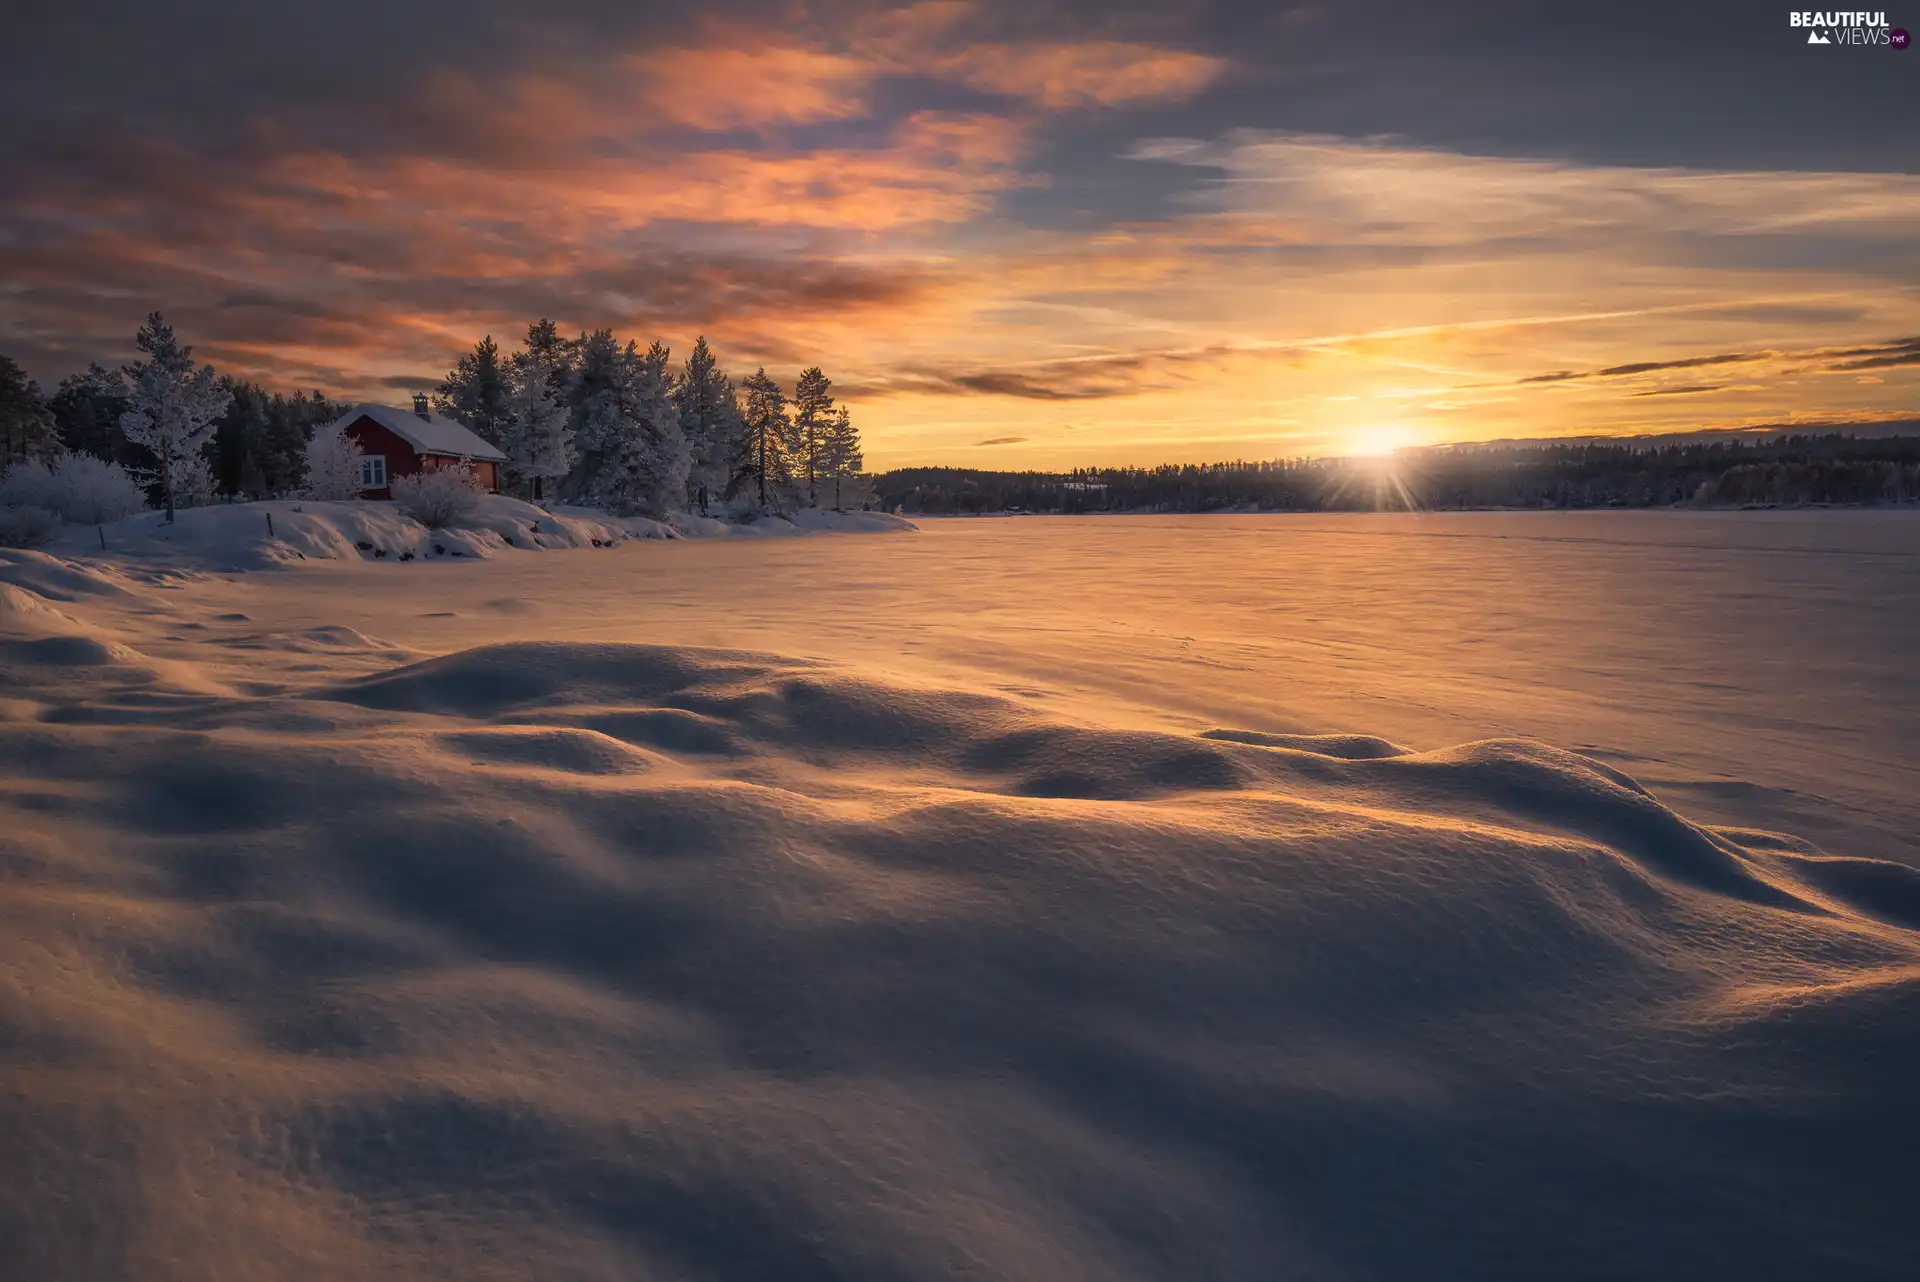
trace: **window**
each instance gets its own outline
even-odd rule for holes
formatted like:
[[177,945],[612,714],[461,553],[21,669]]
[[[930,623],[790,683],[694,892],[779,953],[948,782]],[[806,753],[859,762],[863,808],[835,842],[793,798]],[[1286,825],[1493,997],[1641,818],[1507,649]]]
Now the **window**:
[[385,457],[381,456],[365,456],[362,460],[362,489],[377,489],[386,487],[388,483]]

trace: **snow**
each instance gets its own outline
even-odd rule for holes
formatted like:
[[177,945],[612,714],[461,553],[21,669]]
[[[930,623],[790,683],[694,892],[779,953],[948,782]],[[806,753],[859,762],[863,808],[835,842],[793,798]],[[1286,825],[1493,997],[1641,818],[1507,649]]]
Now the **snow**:
[[505,462],[507,456],[458,421],[437,413],[425,418],[414,411],[370,402],[358,404],[321,431],[339,431],[366,415],[399,436],[419,453]]
[[675,516],[670,523],[639,517],[617,518],[589,509],[557,506],[550,510],[502,495],[483,495],[461,529],[429,530],[389,501],[278,500],[181,510],[170,525],[162,512],[150,512],[106,525],[103,536],[91,526],[65,528],[47,550],[73,558],[150,563],[217,572],[281,568],[311,561],[426,561],[445,557],[487,560],[512,552],[604,547],[629,541],[822,532],[893,532],[914,530],[912,523],[885,514],[808,512],[789,520],[774,517],[744,528],[696,517]]
[[[294,574],[207,574],[205,557],[96,560],[0,551],[0,1131],[9,1137],[6,1257],[21,1277],[1299,1278],[1580,1277],[1902,1278],[1920,1244],[1904,1172],[1920,1112],[1909,1068],[1920,1049],[1920,756],[1911,663],[1920,639],[1920,512],[1051,519],[935,522],[915,538],[672,539],[575,556],[490,555],[484,566],[314,556]],[[288,515],[288,546],[332,547],[389,519],[372,503]]]

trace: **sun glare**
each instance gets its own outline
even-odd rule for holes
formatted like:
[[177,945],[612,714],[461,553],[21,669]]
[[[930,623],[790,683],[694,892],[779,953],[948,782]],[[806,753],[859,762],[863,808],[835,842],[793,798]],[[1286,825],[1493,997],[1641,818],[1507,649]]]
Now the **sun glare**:
[[1351,433],[1349,447],[1351,454],[1357,457],[1385,457],[1404,447],[1413,443],[1411,436],[1404,428],[1397,425],[1386,424],[1369,426],[1356,429]]

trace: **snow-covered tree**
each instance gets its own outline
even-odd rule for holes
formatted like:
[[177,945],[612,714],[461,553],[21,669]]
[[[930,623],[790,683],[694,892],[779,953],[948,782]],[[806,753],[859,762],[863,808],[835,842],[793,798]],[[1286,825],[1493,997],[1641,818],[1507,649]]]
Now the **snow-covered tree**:
[[217,482],[211,462],[203,452],[196,451],[183,456],[176,465],[173,480],[174,503],[179,507],[192,508],[211,504],[217,499]]
[[503,448],[511,430],[513,421],[511,371],[494,340],[488,334],[477,344],[472,352],[462,355],[436,390],[434,396],[435,409],[468,427],[490,443]]
[[682,431],[690,453],[688,500],[704,513],[711,500],[727,490],[732,479],[731,469],[741,449],[740,439],[744,426],[732,380],[720,369],[703,336],[697,339],[672,390],[679,411]]
[[743,427],[733,465],[728,491],[729,497],[749,483],[756,487],[760,508],[771,511],[775,494],[792,479],[788,448],[791,429],[786,399],[778,384],[762,368],[742,383],[746,398]]
[[401,511],[431,529],[459,526],[478,508],[482,492],[478,479],[465,464],[457,466],[442,467],[394,478],[392,488],[394,498]]
[[816,366],[802,372],[797,381],[792,402],[792,417],[789,443],[795,472],[804,477],[808,506],[817,506],[817,483],[823,473],[823,453],[833,420],[834,399],[830,392],[831,380]]
[[848,409],[842,406],[830,417],[822,452],[823,474],[834,481],[834,504],[836,511],[842,508],[842,488],[845,481],[861,474],[864,468],[863,450],[858,430],[852,423]]
[[691,460],[678,409],[672,397],[668,350],[656,341],[644,354],[630,341],[618,363],[619,379],[607,394],[603,413],[616,425],[592,496],[616,513],[664,516],[684,503]]
[[0,354],[0,470],[22,459],[48,459],[59,452],[59,442],[55,427],[55,420],[36,382],[26,376],[25,371],[10,358]]
[[631,342],[624,349],[610,328],[581,335],[572,345],[571,369],[566,391],[574,437],[575,463],[558,492],[567,500],[587,500],[601,488],[601,478],[631,419],[629,406],[633,356]]
[[202,488],[210,498],[212,490],[211,473],[200,450],[213,436],[215,424],[230,400],[230,393],[219,385],[211,365],[194,368],[190,347],[182,346],[161,313],[153,312],[135,340],[148,359],[129,368],[129,406],[120,423],[128,441],[147,450],[155,461],[154,475],[165,497],[168,522],[173,521],[176,502],[184,494],[190,502]]
[[306,479],[302,492],[303,497],[315,500],[334,501],[357,499],[363,490],[363,449],[358,441],[344,431],[343,425],[328,424],[317,428],[305,451]]
[[570,412],[563,391],[568,373],[563,362],[565,346],[534,346],[530,337],[530,346],[515,358],[511,432],[505,450],[509,457],[509,468],[516,478],[532,482],[534,501],[542,500],[546,484],[567,476],[573,464],[573,432],[569,424]]

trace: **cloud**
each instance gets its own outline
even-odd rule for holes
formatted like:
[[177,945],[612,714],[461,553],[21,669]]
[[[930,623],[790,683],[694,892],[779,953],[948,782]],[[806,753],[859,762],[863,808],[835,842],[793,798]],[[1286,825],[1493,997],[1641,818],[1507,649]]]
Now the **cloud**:
[[1596,372],[1596,377],[1623,377],[1664,370],[1713,366],[1767,359],[1778,354],[1764,351],[1719,354],[1662,361],[1641,361],[1604,368]]
[[1092,107],[1114,107],[1145,102],[1184,100],[1195,96],[1220,76],[1227,64],[1216,57],[1134,43],[1099,41],[1094,42],[1018,45],[974,45],[929,64],[928,70],[977,89],[1028,100],[1046,108],[1058,110]]
[[985,447],[1025,443],[1032,438],[1020,436],[1001,436],[978,441],[976,446]]
[[1504,242],[1518,248],[1625,239],[1637,243],[1685,233],[1722,238],[1803,235],[1815,229],[1887,232],[1906,237],[1920,216],[1920,175],[1898,174],[1689,170],[1463,154],[1386,139],[1358,139],[1242,130],[1213,141],[1164,137],[1138,143],[1130,156],[1214,172],[1219,176],[1203,184],[1191,198],[1195,208],[1225,218],[1241,237],[1262,224],[1282,242],[1452,247]]
[[1652,397],[1690,395],[1709,393],[1723,390],[1728,384],[1701,384],[1644,390],[1631,394],[1636,397]]
[[1842,361],[1829,367],[1841,371],[1892,368],[1906,366],[1920,366],[1920,337],[1910,337],[1891,341],[1877,346],[1851,349],[1836,353],[1837,356],[1858,358]]

